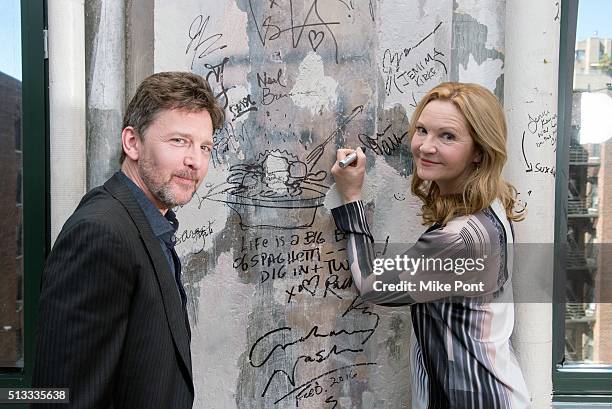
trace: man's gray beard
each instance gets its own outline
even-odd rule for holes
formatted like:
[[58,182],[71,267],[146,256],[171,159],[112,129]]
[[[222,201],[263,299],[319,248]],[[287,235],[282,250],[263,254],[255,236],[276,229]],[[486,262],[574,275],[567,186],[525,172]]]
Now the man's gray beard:
[[171,209],[180,204],[176,203],[176,199],[173,193],[170,188],[169,184],[165,183],[156,191],[149,189],[161,204],[162,203],[166,208]]
[[[197,188],[196,186],[188,200],[183,203],[179,203],[176,198],[170,187],[170,182],[162,184],[157,190],[152,190],[150,186],[146,185],[160,203],[162,203],[166,208],[171,209],[180,205],[184,205],[190,202],[196,192]],[[145,184],[149,183],[145,179]]]
[[176,198],[170,187],[170,181],[161,184],[161,186],[157,187],[155,181],[149,177],[150,174],[148,164],[146,163],[140,166],[140,175],[146,187],[157,200],[167,209],[171,209],[179,205],[183,205],[189,202],[195,193],[195,188],[190,199],[185,203],[178,203]]

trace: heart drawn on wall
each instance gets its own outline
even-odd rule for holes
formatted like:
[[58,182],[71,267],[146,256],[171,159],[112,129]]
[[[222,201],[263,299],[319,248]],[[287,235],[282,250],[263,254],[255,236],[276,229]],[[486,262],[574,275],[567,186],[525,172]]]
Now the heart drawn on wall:
[[322,42],[324,38],[324,33],[325,32],[321,31],[310,30],[308,37],[312,47],[315,52]]
[[[304,279],[300,285],[298,287],[298,291],[301,292],[305,290],[306,291],[312,295],[314,295],[317,288],[319,284],[319,277],[318,275],[314,275],[309,279]],[[314,282],[313,284],[313,280],[314,278]]]

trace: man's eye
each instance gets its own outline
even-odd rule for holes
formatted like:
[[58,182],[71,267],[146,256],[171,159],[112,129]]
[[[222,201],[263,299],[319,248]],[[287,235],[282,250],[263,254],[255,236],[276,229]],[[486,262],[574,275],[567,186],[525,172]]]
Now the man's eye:
[[212,150],[212,146],[208,145],[204,145],[200,148],[206,153],[210,153]]
[[182,138],[173,138],[172,141],[177,144],[182,145],[184,145],[186,142],[186,140]]

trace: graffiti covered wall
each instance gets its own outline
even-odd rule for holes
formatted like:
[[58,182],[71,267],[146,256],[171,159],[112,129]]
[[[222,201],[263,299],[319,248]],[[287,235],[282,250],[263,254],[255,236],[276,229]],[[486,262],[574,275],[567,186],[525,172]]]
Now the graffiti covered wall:
[[210,173],[191,203],[177,210],[182,225],[176,239],[183,262],[193,334],[192,346],[197,408],[410,408],[410,309],[375,307],[358,299],[349,272],[344,235],[336,229],[329,209],[339,204],[330,171],[338,147],[364,147],[368,159],[365,199],[376,240],[381,243],[411,243],[424,229],[418,216],[419,205],[408,192],[412,165],[407,140],[409,118],[420,97],[436,84],[448,79],[481,82],[503,97],[504,31],[505,1],[474,2],[371,0],[191,0],[180,2],[154,1],[154,46],[153,71],[190,70],[207,78],[227,112],[226,126],[216,136]]

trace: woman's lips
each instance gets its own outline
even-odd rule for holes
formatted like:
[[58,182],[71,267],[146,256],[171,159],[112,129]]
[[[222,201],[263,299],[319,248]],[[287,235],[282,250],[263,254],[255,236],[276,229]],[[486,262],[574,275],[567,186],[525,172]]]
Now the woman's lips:
[[421,164],[424,166],[431,166],[439,164],[440,163],[428,160],[421,158],[420,157]]

